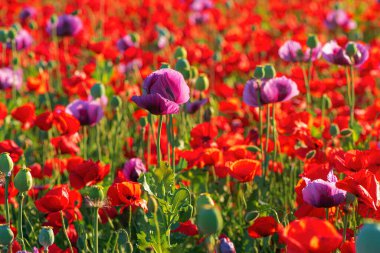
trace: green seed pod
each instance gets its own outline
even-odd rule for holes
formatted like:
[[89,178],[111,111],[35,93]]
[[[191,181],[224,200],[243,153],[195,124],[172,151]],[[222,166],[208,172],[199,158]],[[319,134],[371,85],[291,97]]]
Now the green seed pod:
[[255,220],[259,217],[260,213],[257,211],[251,211],[247,213],[244,218],[247,223],[248,223]]
[[51,16],[50,21],[53,25],[54,24],[56,23],[58,19],[57,14],[56,16],[55,14]]
[[263,66],[259,65],[257,66],[256,67],[254,73],[254,78],[259,79],[260,79],[264,78],[265,74],[265,70]]
[[7,35],[10,40],[14,40],[16,36],[17,32],[15,29],[12,28],[8,30],[8,34]]
[[306,159],[310,159],[314,158],[314,157],[316,153],[316,151],[314,150],[309,151],[306,155]]
[[115,109],[113,110],[120,108],[122,105],[122,100],[119,96],[115,95],[114,95],[111,100],[110,102],[112,109]]
[[7,31],[4,29],[0,29],[0,43],[6,43],[7,39]]
[[14,238],[14,235],[8,224],[1,224],[0,227],[0,245],[6,246],[7,245],[11,244]]
[[188,206],[181,209],[179,213],[179,222],[185,222],[187,221],[192,217],[193,213],[193,209],[194,209],[192,205],[188,205]]
[[340,131],[339,126],[335,124],[332,124],[330,127],[330,134],[334,137],[339,135]]
[[186,80],[190,78],[190,65],[187,59],[181,58],[177,60],[175,67],[175,69],[183,75]]
[[196,78],[195,86],[196,90],[200,91],[204,91],[208,89],[209,87],[209,80],[207,76],[208,75],[202,74],[201,73],[197,79]]
[[346,128],[341,130],[341,135],[344,137],[349,137],[353,134],[353,130],[349,128]]
[[165,62],[164,62],[162,63],[161,64],[160,69],[162,69],[171,68],[170,64]]
[[197,216],[197,224],[202,234],[214,234],[218,233],[222,230],[223,226],[223,220],[220,211],[216,206],[210,205],[203,205],[200,209]]
[[16,33],[21,30],[21,25],[18,23],[16,23],[12,25],[11,28],[13,28],[16,32]]
[[14,165],[12,158],[11,158],[9,153],[1,153],[0,156],[0,171],[6,175],[10,174],[12,172]]
[[309,48],[313,49],[317,47],[319,43],[317,36],[313,34],[312,34],[308,35],[308,36],[306,44]]
[[209,205],[214,206],[215,204],[209,193],[202,193],[198,198],[196,204],[196,208],[197,212],[199,211],[201,207],[205,205]]
[[246,149],[251,152],[258,153],[256,152],[261,152],[261,151],[260,147],[256,146],[248,146]]
[[274,78],[276,75],[276,71],[273,65],[272,64],[268,64],[264,66],[264,78],[269,79]]
[[19,192],[21,193],[29,191],[32,187],[33,183],[32,173],[31,175],[30,169],[26,168],[22,168],[17,174],[14,179],[14,185]]
[[380,223],[374,221],[370,221],[368,219],[360,230],[356,239],[356,252],[359,253],[376,253],[380,252],[380,245],[379,241],[380,235]]
[[136,43],[140,41],[140,35],[136,33],[130,33],[130,37],[132,41],[132,42]]
[[95,185],[88,188],[88,196],[92,202],[94,202],[98,203],[103,201],[105,196],[104,194],[103,187],[98,185]]
[[90,93],[91,91],[91,95],[94,99],[102,97],[104,94],[105,96],[105,89],[104,85],[100,83],[98,83],[94,84],[91,88]]
[[190,69],[190,78],[193,79],[197,78],[199,73],[198,72],[198,68],[194,66],[191,66]]
[[174,53],[175,60],[176,59],[182,58],[185,59],[187,58],[187,51],[184,47],[180,46],[181,47],[177,47]]
[[18,58],[13,58],[12,61],[13,66],[18,66],[19,62]]
[[350,57],[352,57],[356,55],[358,51],[358,49],[355,43],[351,42],[350,41],[346,47],[346,54]]
[[152,213],[157,213],[158,209],[158,204],[156,199],[154,198],[156,197],[150,196],[149,195],[148,204],[148,210]]
[[28,25],[30,29],[35,30],[39,27],[38,26],[37,21],[36,23],[33,19],[32,21],[30,21]]
[[147,123],[147,118],[146,117],[142,117],[141,119],[140,117],[139,123],[140,121],[140,126],[143,127],[145,127],[146,126],[148,122]]
[[55,238],[54,233],[52,227],[47,226],[43,226],[40,231],[38,238],[39,243],[46,249],[51,246],[54,242]]

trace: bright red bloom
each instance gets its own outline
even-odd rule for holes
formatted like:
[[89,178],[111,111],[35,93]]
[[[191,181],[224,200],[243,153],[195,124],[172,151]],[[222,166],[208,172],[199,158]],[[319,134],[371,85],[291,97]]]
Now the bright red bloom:
[[140,184],[135,182],[131,182],[127,181],[129,182],[115,183],[108,189],[107,195],[111,205],[114,206],[122,206],[127,207],[131,206],[135,208],[136,207],[140,207],[144,209],[145,210],[147,210],[146,201],[142,199],[141,198],[141,193],[142,193]]
[[337,231],[333,225],[327,221],[316,218],[306,217],[299,220],[292,221],[280,234],[282,240],[287,244],[287,253],[327,253],[332,252],[340,246],[342,239],[342,237]]
[[201,146],[209,146],[209,145],[217,135],[218,131],[215,125],[210,123],[211,122],[206,122],[196,125],[191,131],[191,135],[192,139],[191,141],[191,145],[193,148]]
[[175,229],[170,232],[178,232],[185,235],[190,236],[194,236],[198,234],[198,227],[189,220],[188,221],[181,223],[183,222],[180,222],[179,226]]
[[4,152],[5,152],[9,153],[12,159],[15,163],[19,161],[20,157],[23,153],[23,150],[12,140],[5,140],[1,142],[0,143],[0,154]]
[[26,104],[21,106],[14,109],[11,114],[13,118],[21,122],[22,124],[22,128],[24,129],[28,129],[33,126],[35,118],[36,118],[35,111],[35,105],[32,103],[28,103]]
[[46,195],[39,199],[35,201],[36,208],[41,212],[45,213],[49,213],[58,212],[64,210],[69,204],[69,190],[66,184],[62,186],[57,186],[50,190]]
[[55,138],[52,138],[51,141],[52,144],[58,152],[58,151],[62,154],[71,154],[73,155],[79,152],[81,150],[80,149],[77,145],[77,144],[79,141],[79,136],[77,133],[73,135],[65,135],[59,136]]
[[243,159],[228,163],[225,165],[230,168],[230,175],[241,182],[247,182],[252,181],[256,173],[256,170],[260,168],[261,164],[259,161],[250,159]]
[[80,189],[86,186],[90,186],[102,181],[107,174],[109,173],[110,169],[110,164],[102,165],[101,162],[95,162],[91,160],[87,160],[75,166],[68,166],[70,185],[76,189]]
[[282,229],[282,225],[278,223],[277,222],[273,217],[269,216],[265,217],[261,217],[257,218],[254,222],[248,229],[248,233],[250,237],[255,238],[259,238],[268,236],[280,231]]
[[79,129],[80,125],[79,121],[74,117],[72,115],[68,114],[65,112],[65,108],[61,106],[57,106],[54,110],[53,112],[46,112],[41,114],[37,116],[35,123],[41,130],[46,131],[50,130],[53,125],[54,125],[61,134],[72,134],[76,133]]

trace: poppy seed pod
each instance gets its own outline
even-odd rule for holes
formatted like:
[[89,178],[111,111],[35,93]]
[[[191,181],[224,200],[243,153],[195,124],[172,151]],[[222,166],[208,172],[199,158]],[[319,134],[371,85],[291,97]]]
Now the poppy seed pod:
[[367,221],[360,230],[356,239],[356,252],[359,253],[376,253],[380,252],[380,245],[378,241],[380,237],[380,223],[376,223],[371,221]]
[[198,72],[198,68],[194,66],[191,66],[190,69],[190,78],[193,79],[197,78],[199,74]]
[[349,128],[346,128],[341,130],[341,135],[345,137],[349,137],[353,134],[353,130]]
[[11,30],[10,28],[7,34],[8,38],[11,40],[15,39],[17,32],[15,29],[11,28]]
[[147,118],[146,117],[142,117],[141,119],[140,117],[139,123],[140,121],[140,126],[143,127],[145,127],[146,126],[148,122],[147,123]]
[[265,75],[265,71],[263,66],[259,65],[260,66],[256,66],[254,73],[254,78],[259,79],[265,78],[264,77]]
[[208,77],[204,74],[201,74],[196,80],[195,87],[197,90],[202,91],[207,90],[209,87],[209,81]]
[[319,44],[319,42],[317,36],[313,34],[310,34],[307,39],[306,45],[310,48],[312,49],[316,48]]
[[170,64],[165,62],[164,62],[162,63],[161,64],[160,69],[162,69],[171,68]]
[[346,47],[346,54],[350,57],[352,57],[356,55],[358,51],[358,49],[356,45],[354,44],[356,43],[350,42],[349,42]]
[[113,96],[110,102],[111,106],[113,109],[117,109],[121,107],[122,105],[122,100],[119,96],[115,95],[116,96]]
[[52,227],[47,226],[43,226],[40,231],[38,238],[39,243],[46,249],[51,246],[54,242],[55,238],[54,233]]
[[9,154],[10,153],[3,153],[1,154],[0,155],[0,171],[6,175],[10,174],[10,172],[12,172],[14,165],[13,161]]
[[97,98],[99,98],[103,96],[104,94],[105,96],[105,89],[104,85],[100,83],[98,83],[94,84],[91,88],[90,93],[91,91],[91,96],[96,99]]
[[57,22],[58,18],[58,16],[54,14],[54,15],[51,16],[50,21],[53,25],[54,24]]
[[264,66],[264,78],[266,79],[270,79],[275,77],[276,75],[276,71],[273,65],[269,64],[268,64]]
[[103,187],[96,185],[89,187],[88,192],[88,196],[92,202],[98,202],[96,203],[103,201],[105,196],[103,191]]
[[4,29],[0,29],[0,42],[2,43],[6,43],[7,39],[7,31]]
[[11,244],[14,238],[14,235],[12,231],[9,226],[10,225],[5,224],[1,224],[0,227],[0,245],[4,245],[3,246]]
[[33,183],[32,173],[31,175],[30,169],[26,168],[22,168],[17,174],[14,179],[14,184],[17,190],[21,193],[29,191],[32,187]]
[[183,58],[186,59],[187,57],[187,50],[183,47],[177,47],[174,54],[175,59]]
[[332,124],[330,127],[330,134],[335,137],[335,136],[339,135],[340,131],[339,126],[336,124]]
[[189,79],[190,77],[190,65],[187,59],[181,58],[177,60],[175,67],[176,70],[182,74],[185,79]]
[[198,198],[196,204],[196,210],[198,211],[201,207],[205,205],[209,205],[214,206],[215,204],[209,193],[202,193]]
[[215,206],[206,204],[201,207],[198,213],[197,218],[197,225],[201,232],[206,235],[219,233],[222,230],[223,226],[223,221],[220,210]]

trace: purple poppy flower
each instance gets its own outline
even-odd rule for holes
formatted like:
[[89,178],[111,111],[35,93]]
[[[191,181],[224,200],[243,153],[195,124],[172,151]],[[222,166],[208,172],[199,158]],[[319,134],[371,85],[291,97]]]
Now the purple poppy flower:
[[267,80],[263,80],[260,87],[255,80],[249,80],[246,84],[243,93],[243,101],[247,104],[254,107],[258,107],[266,104],[287,101],[299,94],[297,84],[293,81],[285,77],[280,77]]
[[103,117],[104,115],[102,107],[99,101],[97,100],[93,101],[75,100],[67,106],[66,111],[68,113],[72,115],[79,121],[81,125],[88,125],[92,126],[99,122]]
[[225,253],[236,253],[236,250],[233,243],[228,237],[224,236],[225,237],[220,238],[219,243],[219,251],[216,252]]
[[208,0],[194,0],[190,6],[190,9],[193,11],[203,11],[212,8],[214,5],[212,1]]
[[58,36],[62,37],[67,36],[74,36],[78,34],[83,28],[83,24],[81,20],[78,16],[68,14],[64,14],[64,15],[59,16],[57,21],[55,22],[57,23],[52,24],[50,20],[46,28],[48,33],[51,35],[53,34],[53,29],[56,29],[57,35]]
[[146,172],[147,171],[145,166],[141,159],[139,158],[133,158],[131,159],[125,163],[122,171],[124,175],[126,178],[127,179],[131,181],[137,182],[137,180],[141,174]]
[[[322,51],[322,56],[329,62],[337,65],[341,65],[345,66],[352,65],[359,67],[368,59],[369,55],[369,53],[367,47],[361,44],[353,42],[348,42],[345,47],[345,48],[340,47],[335,41],[330,41],[323,46]],[[347,54],[345,49],[349,43],[354,43],[358,49],[356,54],[353,57],[353,62]]]
[[[27,30],[21,29],[17,32],[15,39],[16,45],[16,50],[18,51],[29,48],[33,43],[33,39],[32,37]],[[7,48],[12,50],[12,46],[11,42],[8,42],[7,44]]]
[[131,47],[138,47],[139,45],[139,44],[136,40],[135,43],[132,39],[131,35],[125,35],[124,37],[120,38],[117,42],[117,46],[118,50],[123,52],[124,51]]
[[187,113],[192,114],[193,114],[198,111],[201,107],[207,103],[208,103],[209,99],[208,98],[204,99],[198,100],[194,102],[189,102],[187,103],[185,108]]
[[346,191],[340,189],[336,187],[337,178],[331,170],[326,181],[322,179],[317,179],[312,181],[307,178],[303,178],[307,184],[302,191],[303,198],[305,202],[315,207],[320,208],[329,208],[338,205],[342,203],[346,200]]
[[314,61],[320,57],[321,53],[321,46],[319,42],[317,46],[317,47],[313,49],[312,48],[311,60],[310,57],[310,48],[309,48],[304,52],[302,49],[301,44],[297,42],[292,40],[288,40],[281,46],[278,53],[281,59],[282,59],[289,62],[308,62],[309,60]]
[[0,68],[0,90],[3,90],[8,89],[13,87],[17,89],[15,90],[19,90],[21,88],[22,84],[23,77],[22,74],[22,70],[20,69],[14,70],[10,68],[6,67],[4,68]]
[[328,13],[325,20],[325,24],[330,30],[334,30],[338,28],[340,28],[346,30],[351,30],[356,28],[357,26],[356,22],[349,17],[347,13],[343,10],[341,9],[337,9],[339,10],[334,10]]
[[23,8],[21,12],[20,13],[19,18],[22,20],[20,21],[24,21],[29,18],[35,18],[37,14],[37,12],[35,8],[30,6],[26,6],[28,7]]
[[198,25],[206,23],[210,18],[210,17],[209,13],[203,12],[192,12],[189,17],[189,20],[190,24],[194,25]]
[[189,88],[186,83],[181,73],[172,69],[161,69],[156,71],[151,74],[144,80],[143,87],[143,96],[133,96],[132,99],[137,105],[149,111],[153,114],[159,115],[170,114],[178,113],[179,109],[179,105],[186,103],[189,99]]

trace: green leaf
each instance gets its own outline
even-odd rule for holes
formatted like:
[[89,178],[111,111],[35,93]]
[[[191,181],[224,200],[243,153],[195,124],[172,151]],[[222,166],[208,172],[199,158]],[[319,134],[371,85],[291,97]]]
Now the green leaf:
[[184,188],[181,188],[176,190],[172,199],[173,212],[177,212],[181,207],[190,204],[190,193],[188,189]]

